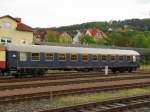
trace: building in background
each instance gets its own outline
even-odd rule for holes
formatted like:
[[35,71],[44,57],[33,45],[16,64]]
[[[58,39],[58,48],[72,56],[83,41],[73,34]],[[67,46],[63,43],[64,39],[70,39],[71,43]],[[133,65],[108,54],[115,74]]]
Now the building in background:
[[96,28],[90,28],[85,31],[85,35],[87,35],[91,36],[96,39],[106,39],[107,37],[107,35],[102,31]]
[[33,44],[33,28],[32,28],[29,26],[21,22],[21,18],[15,18],[11,16],[8,15],[0,17],[0,43],[5,44],[5,43],[20,44]]
[[65,32],[61,32],[60,35],[60,39],[58,40],[62,43],[69,43],[67,44],[72,43],[72,37],[68,34],[70,33]]
[[73,44],[80,44],[81,42],[80,41],[83,36],[88,35],[92,37],[90,38],[93,38],[95,40],[102,40],[107,38],[107,35],[102,31],[96,28],[87,28],[89,29],[84,29],[76,30],[76,34],[74,34],[73,40]]
[[76,30],[76,34],[74,35],[72,44],[80,44],[80,41],[82,34],[80,30]]
[[40,42],[42,42],[43,41],[46,34],[46,32],[44,31],[37,31],[35,30],[34,32],[34,36],[33,43]]
[[72,43],[72,38],[68,32],[66,31],[60,31],[53,29],[47,29],[46,32],[46,36],[45,34],[44,41],[47,42],[53,42],[64,43],[68,44]]

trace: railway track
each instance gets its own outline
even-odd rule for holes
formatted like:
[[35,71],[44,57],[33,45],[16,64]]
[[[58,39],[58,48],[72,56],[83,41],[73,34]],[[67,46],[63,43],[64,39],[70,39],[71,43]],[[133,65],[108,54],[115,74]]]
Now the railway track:
[[106,76],[100,77],[97,75],[98,76],[93,75],[93,77],[78,78],[72,79],[73,78],[69,79],[54,80],[50,80],[36,81],[26,82],[10,83],[3,83],[1,84],[0,82],[0,90],[3,90],[10,89],[8,90],[12,89],[10,90],[16,89],[36,87],[50,86],[63,85],[76,84],[90,82],[88,83],[99,82],[113,81],[122,80],[126,80],[141,79],[150,78],[150,75],[136,75],[132,76],[134,75],[130,76],[132,75],[116,76],[112,76],[108,77]]
[[0,104],[8,103],[12,103],[29,100],[35,100],[45,98],[50,98],[51,94],[54,97],[62,96],[67,95],[77,94],[88,93],[101,92],[108,91],[119,90],[131,88],[140,87],[145,87],[150,86],[150,82],[142,82],[144,83],[138,82],[140,83],[120,84],[116,85],[100,86],[91,87],[79,88],[72,88],[72,87],[68,89],[65,89],[53,91],[48,90],[48,91],[33,93],[13,95],[7,96],[1,96],[0,99]]
[[73,78],[71,79],[75,78],[79,78],[88,77],[100,76],[98,77],[105,76],[103,75],[99,72],[85,72],[87,73],[83,72],[85,73],[81,72],[73,72],[69,73],[71,72],[67,72],[65,73],[61,73],[47,74],[45,76],[37,77],[27,77],[23,78],[25,77],[19,78],[10,77],[0,78],[0,83],[14,82],[18,82],[31,81],[45,80],[49,80],[62,79],[69,79]]
[[100,77],[105,77],[103,76],[108,77],[112,76],[125,75],[142,74],[140,75],[148,74],[146,75],[150,74],[149,72],[143,72],[137,71],[139,72],[127,73],[118,73],[114,74],[110,73],[109,75],[104,75],[104,73],[102,72],[70,72],[54,73],[46,74],[45,76],[39,77],[25,77],[24,79],[24,77],[16,79],[16,78],[10,76],[6,77],[0,77],[0,83],[15,82],[22,82],[33,81],[44,80],[48,80],[63,79],[69,79],[73,78],[72,79],[77,78],[92,77],[96,76],[95,77],[99,76]]
[[112,99],[98,102],[94,102],[82,104],[77,105],[69,106],[58,108],[56,108],[48,110],[40,111],[41,112],[119,112],[131,109],[133,109],[148,105],[150,104],[150,94],[143,94],[145,95],[140,95],[127,97],[121,98]]

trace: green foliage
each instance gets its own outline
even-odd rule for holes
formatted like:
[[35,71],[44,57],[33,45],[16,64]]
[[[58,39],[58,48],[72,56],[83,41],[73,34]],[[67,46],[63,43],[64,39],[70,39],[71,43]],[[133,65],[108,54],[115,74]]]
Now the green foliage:
[[72,37],[70,35],[66,34],[65,35],[61,35],[59,38],[59,42],[64,43],[72,43]]
[[87,23],[79,24],[67,26],[64,26],[56,29],[63,30],[77,30],[91,28],[98,28],[104,31],[108,31],[107,30],[109,27],[109,23],[107,22],[89,22]]
[[122,90],[110,91],[106,92],[92,93],[86,93],[77,95],[73,95],[57,97],[53,99],[53,103],[52,100],[50,103],[57,106],[58,104],[58,106],[61,105],[65,106],[69,105],[73,105],[77,104],[86,103],[100,101],[116,98],[123,97],[127,97],[136,95],[147,94],[150,92],[150,88],[149,87],[145,88],[147,87],[143,88],[135,88]]
[[72,39],[68,37],[62,36],[59,37],[59,42],[64,43],[72,43]]
[[80,39],[81,44],[95,44],[96,42],[93,37],[88,35],[83,35],[85,36],[81,37],[81,41]]
[[111,27],[112,29],[116,31],[117,30],[121,30],[119,29],[123,30],[125,28],[129,30],[133,30],[137,31],[135,30],[142,31],[150,31],[150,19],[125,19],[127,20],[119,21],[121,20],[117,21],[113,21],[107,22],[106,21],[102,22],[90,22],[81,24],[66,26],[58,28],[56,29],[63,30],[75,30],[79,29],[77,30],[88,28],[98,28],[104,31],[105,31],[109,30],[107,29]]
[[[97,39],[91,36],[87,35],[82,36],[80,42],[81,40],[81,44],[90,44],[107,45],[120,46],[127,47],[131,47],[146,48],[150,48],[150,31],[132,31],[120,32],[116,32],[112,31],[114,32],[108,32],[107,34],[108,38],[106,40],[104,39]],[[44,39],[44,41],[49,42],[54,42],[71,43],[72,41],[73,40],[69,37],[66,37],[55,34],[47,34]]]
[[132,28],[134,30],[142,31],[146,31],[150,30],[150,19],[127,19],[129,20],[125,20],[121,22],[122,25],[125,24]]
[[[75,30],[79,30],[89,28],[96,28],[100,29],[106,33],[107,33],[108,38],[106,40],[104,39],[96,39],[92,37],[86,35],[81,38],[81,43],[88,44],[93,44],[106,45],[110,45],[128,47],[137,47],[146,48],[150,48],[150,19],[127,19],[129,20],[120,21],[102,22],[91,22],[75,25],[67,26],[58,28],[54,28],[54,29],[61,30],[71,30],[69,31]],[[61,38],[61,40],[59,39],[60,37],[56,35],[46,35],[46,37],[44,41],[53,42],[66,42],[66,39]],[[112,32],[108,32],[108,28],[112,28]]]
[[59,35],[51,34],[46,34],[44,40],[46,42],[59,42],[59,37],[60,39]]
[[56,34],[46,34],[44,40],[46,42],[53,42],[60,43],[58,42],[63,43],[72,43],[72,38],[70,37],[61,36]]
[[122,46],[125,47],[133,47],[146,48],[150,48],[150,43],[149,45],[150,41],[150,32],[148,31],[143,31],[145,32],[139,31],[129,31],[127,32],[110,32],[106,35],[108,35],[107,44],[108,45]]
[[99,45],[106,45],[107,44],[107,40],[103,39],[95,39],[96,44]]

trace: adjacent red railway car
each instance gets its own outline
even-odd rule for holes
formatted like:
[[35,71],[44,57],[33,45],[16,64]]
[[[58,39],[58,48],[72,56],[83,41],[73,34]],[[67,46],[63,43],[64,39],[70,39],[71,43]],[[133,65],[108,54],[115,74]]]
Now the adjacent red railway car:
[[4,71],[2,70],[6,69],[6,51],[5,46],[2,46],[1,44],[0,49],[0,71]]

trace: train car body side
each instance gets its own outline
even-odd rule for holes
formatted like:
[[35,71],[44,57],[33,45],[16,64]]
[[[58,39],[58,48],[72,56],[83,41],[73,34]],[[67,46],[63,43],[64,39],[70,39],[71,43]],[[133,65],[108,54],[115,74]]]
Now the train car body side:
[[0,46],[0,71],[2,71],[6,69],[6,50],[4,46]]
[[[49,69],[57,69],[68,70],[89,71],[93,71],[97,70],[97,71],[101,70],[107,66],[113,71],[111,72],[121,71],[119,72],[130,71],[128,72],[135,70],[139,67],[139,55],[136,51],[126,50],[116,50],[110,49],[88,48],[82,48],[54,46],[47,46],[27,45],[8,45],[7,47],[6,45],[6,50],[4,56],[5,57],[1,56],[0,61],[3,61],[4,63],[0,65],[0,67],[6,69],[6,71],[11,73],[20,74],[42,75]],[[5,60],[7,60],[7,64],[6,65]]]
[[[53,69],[63,69],[73,70],[71,69],[83,71],[86,70],[98,70],[102,69],[106,66],[107,66],[115,72],[116,71],[126,71],[131,70],[129,71],[135,70],[139,66],[138,61],[138,57],[136,57],[136,61],[133,61],[133,56],[117,56],[116,55],[115,59],[111,59],[111,57],[110,55],[105,57],[107,58],[105,59],[104,60],[102,55],[97,55],[97,60],[93,60],[93,55],[89,54],[77,54],[77,60],[72,60],[71,58],[71,54],[63,54],[63,55],[60,53],[51,53],[52,57],[51,58],[53,59],[48,60],[46,56],[46,53],[38,53],[24,52],[8,51],[7,54],[8,68],[11,70],[27,70],[32,71],[36,69],[36,70]],[[122,59],[118,59],[121,58],[122,57]],[[131,59],[126,59],[129,58]]]

